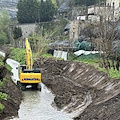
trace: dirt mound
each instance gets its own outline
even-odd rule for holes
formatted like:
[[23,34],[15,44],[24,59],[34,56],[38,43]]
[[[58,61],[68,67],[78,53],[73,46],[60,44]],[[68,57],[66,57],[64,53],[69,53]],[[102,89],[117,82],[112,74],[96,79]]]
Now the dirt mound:
[[120,94],[119,96],[120,90],[120,85],[119,87],[120,81],[118,80],[108,80],[108,79],[105,73],[97,71],[94,67],[84,64],[58,60],[54,59],[46,59],[40,58],[36,60],[34,65],[38,66],[41,68],[42,76],[42,82],[49,88],[50,88],[55,95],[55,97],[54,101],[56,105],[59,109],[63,109],[69,112],[70,113],[75,111],[79,109],[83,109],[79,112],[79,117],[76,117],[75,120],[84,120],[88,119],[91,120],[96,119],[100,120],[103,119],[107,120],[108,119],[112,120],[116,120],[120,119],[120,114],[119,116],[120,111],[119,106],[120,108],[120,102],[119,104],[120,98]]
[[89,106],[88,107],[81,115],[78,115],[80,116],[74,119],[77,120],[120,120],[120,94],[107,101],[103,103],[97,104],[99,105],[94,105],[94,103]]
[[21,102],[22,94],[21,92],[14,83],[11,78],[10,74],[6,68],[5,66],[0,66],[0,79],[3,80],[1,79],[6,78],[6,81],[4,86],[0,87],[0,92],[6,93],[8,96],[8,100],[0,101],[5,107],[3,111],[3,112],[0,113],[0,120],[4,119],[4,118],[13,116],[17,116],[17,111],[18,113],[19,106]]

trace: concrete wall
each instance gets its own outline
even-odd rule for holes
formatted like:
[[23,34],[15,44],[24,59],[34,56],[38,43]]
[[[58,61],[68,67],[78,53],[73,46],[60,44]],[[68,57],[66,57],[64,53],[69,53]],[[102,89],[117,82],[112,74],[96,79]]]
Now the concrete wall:
[[17,26],[21,27],[23,38],[25,38],[29,36],[30,34],[34,32],[37,26],[35,25],[37,24],[21,24]]

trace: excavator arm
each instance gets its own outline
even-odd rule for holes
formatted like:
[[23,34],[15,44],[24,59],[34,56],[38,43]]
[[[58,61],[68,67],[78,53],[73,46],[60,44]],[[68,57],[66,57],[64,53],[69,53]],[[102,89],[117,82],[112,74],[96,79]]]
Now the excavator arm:
[[28,41],[28,38],[26,38],[25,42],[26,50],[25,48],[26,58],[26,69],[32,69],[33,64],[32,57],[32,53],[30,45]]

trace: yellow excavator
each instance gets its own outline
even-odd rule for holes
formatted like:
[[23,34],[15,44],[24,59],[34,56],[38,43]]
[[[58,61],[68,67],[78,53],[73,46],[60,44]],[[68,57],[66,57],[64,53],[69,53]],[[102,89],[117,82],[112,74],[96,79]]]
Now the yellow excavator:
[[19,65],[18,70],[19,76],[19,80],[17,82],[18,88],[19,86],[21,90],[26,90],[27,85],[31,85],[33,89],[37,89],[41,90],[41,85],[40,87],[41,79],[41,73],[39,68],[33,68],[32,53],[30,45],[28,41],[28,38],[26,38],[25,41],[25,45],[26,49],[25,47],[26,59],[26,64],[24,65]]

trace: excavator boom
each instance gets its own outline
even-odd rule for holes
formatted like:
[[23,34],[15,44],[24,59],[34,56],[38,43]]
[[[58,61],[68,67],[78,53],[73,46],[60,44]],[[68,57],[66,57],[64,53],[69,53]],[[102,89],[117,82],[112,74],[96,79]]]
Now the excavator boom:
[[26,50],[26,69],[32,69],[33,64],[32,59],[32,53],[30,45],[28,41],[28,38],[26,38],[25,43],[26,47],[25,52]]

